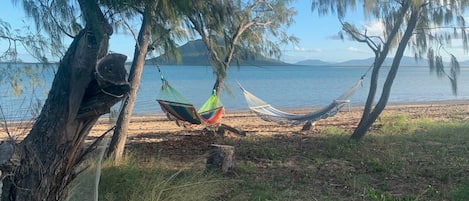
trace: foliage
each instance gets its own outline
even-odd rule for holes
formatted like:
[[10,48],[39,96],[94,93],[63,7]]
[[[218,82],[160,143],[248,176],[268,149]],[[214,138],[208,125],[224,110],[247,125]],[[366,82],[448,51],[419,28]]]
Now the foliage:
[[[54,66],[48,63],[47,53],[50,51],[50,44],[47,38],[40,34],[32,32],[29,26],[24,26],[21,28],[14,28],[7,22],[0,20],[0,42],[4,45],[0,51],[2,51],[0,57],[0,85],[2,89],[2,95],[7,96],[13,96],[17,97],[27,89],[34,91],[39,86],[43,86],[44,82],[41,77],[46,70],[50,70]],[[25,50],[29,55],[40,63],[25,63],[18,54],[20,49]],[[37,100],[23,100],[32,102],[29,104],[39,104],[30,108],[36,112],[32,116],[37,116],[41,103]],[[2,114],[0,119],[5,120],[3,119],[8,111],[5,110],[6,105],[0,105],[1,112]]]
[[408,115],[402,114],[397,114],[393,115],[384,115],[380,116],[375,124],[375,126],[376,126],[380,127],[380,131],[384,133],[390,134],[397,133],[402,133],[408,131],[413,131],[415,130],[409,127],[412,125],[416,125],[411,123],[411,120]]
[[214,87],[218,92],[226,76],[226,71],[230,66],[232,61],[236,61],[240,58],[254,57],[257,55],[248,55],[242,54],[254,52],[263,56],[276,57],[280,56],[280,51],[279,44],[285,44],[298,41],[295,37],[287,35],[285,29],[294,22],[292,16],[296,14],[295,10],[287,7],[290,1],[284,0],[278,0],[262,1],[258,0],[250,1],[226,1],[216,0],[208,4],[202,1],[190,1],[183,12],[187,19],[187,25],[193,31],[199,34],[205,44],[211,60],[213,63],[213,70],[217,77],[217,81]]
[[467,180],[464,181],[460,184],[455,187],[450,193],[451,200],[460,201],[467,200],[469,197],[469,180],[465,179]]
[[220,196],[224,191],[225,185],[230,182],[222,178],[218,175],[206,173],[201,169],[197,167],[193,167],[188,169],[182,169],[178,170],[170,167],[162,161],[154,160],[145,162],[137,159],[141,157],[132,156],[130,153],[124,162],[119,166],[111,166],[111,163],[107,162],[103,170],[100,185],[100,189],[99,200],[111,201],[112,200],[136,200],[140,201],[153,200],[211,200]]
[[[109,11],[115,14],[110,15],[111,23],[116,31],[120,31],[128,33],[130,32],[137,44],[138,32],[142,30],[136,30],[128,23],[136,21],[148,20],[151,25],[151,40],[149,44],[149,54],[160,54],[165,53],[165,55],[174,57],[178,60],[180,59],[180,55],[177,49],[177,42],[186,40],[190,36],[189,32],[181,26],[182,17],[179,12],[180,8],[180,1],[161,0],[153,1],[147,1],[143,0],[139,1],[104,0],[99,2],[111,10]],[[144,16],[145,8],[150,6],[154,5],[150,16]]]
[[[455,55],[450,52],[446,47],[451,47],[453,41],[460,42],[465,51],[469,51],[468,35],[466,31],[464,12],[469,5],[468,1],[409,1],[411,9],[407,10],[403,16],[400,10],[405,5],[407,1],[353,1],[332,0],[330,1],[313,1],[312,5],[312,9],[322,15],[330,13],[336,13],[341,20],[345,20],[347,12],[355,9],[356,5],[362,3],[364,10],[364,16],[367,20],[371,21],[375,20],[383,26],[383,35],[370,35],[367,30],[361,31],[355,25],[345,22],[341,35],[348,34],[355,40],[362,42],[366,40],[368,44],[372,49],[379,48],[383,48],[383,44],[394,30],[398,30],[398,37],[392,39],[391,48],[396,48],[408,23],[406,18],[404,23],[396,24],[399,19],[410,15],[410,12],[419,12],[418,21],[413,33],[414,37],[408,45],[410,49],[414,54],[417,60],[426,56],[429,60],[430,71],[435,72],[438,77],[447,76],[451,81],[454,93],[457,93],[457,77],[460,67]],[[445,70],[446,65],[443,60],[449,61],[449,70]]]
[[33,1],[21,0],[11,0],[16,4],[21,4],[27,16],[33,19],[35,23],[36,29],[38,32],[42,32],[48,34],[48,39],[50,40],[51,52],[52,55],[60,58],[64,55],[66,44],[62,43],[65,41],[64,35],[72,39],[83,27],[78,4],[74,1],[58,0],[60,1],[52,0],[37,0]]

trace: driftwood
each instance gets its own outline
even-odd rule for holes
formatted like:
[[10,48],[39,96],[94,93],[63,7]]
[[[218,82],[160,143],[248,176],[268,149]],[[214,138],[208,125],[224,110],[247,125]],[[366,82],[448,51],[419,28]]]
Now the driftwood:
[[207,159],[206,168],[209,171],[220,171],[223,173],[228,173],[233,171],[235,167],[235,159],[234,155],[235,149],[233,146],[225,145],[212,144],[209,151],[209,155]]
[[239,130],[233,127],[222,123],[223,124],[220,124],[217,130],[217,133],[222,135],[227,131],[229,131],[237,135],[242,136],[246,136],[246,132],[241,130]]

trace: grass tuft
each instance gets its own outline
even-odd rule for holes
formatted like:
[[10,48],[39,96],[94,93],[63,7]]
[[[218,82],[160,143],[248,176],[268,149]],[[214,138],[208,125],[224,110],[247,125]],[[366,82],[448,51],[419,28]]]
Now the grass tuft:
[[126,200],[131,201],[141,201],[178,200],[212,200],[217,197],[220,197],[224,191],[228,181],[220,176],[212,173],[207,173],[201,168],[195,167],[179,170],[172,168],[163,163],[159,164],[157,160],[149,162],[144,162],[132,159],[129,154],[120,166],[112,166],[110,162],[107,162],[104,167],[100,183],[100,189],[99,200],[108,201]]

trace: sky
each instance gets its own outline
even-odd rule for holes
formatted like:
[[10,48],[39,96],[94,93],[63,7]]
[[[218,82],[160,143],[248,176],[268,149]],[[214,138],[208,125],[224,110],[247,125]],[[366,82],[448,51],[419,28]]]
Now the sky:
[[[288,29],[288,33],[300,38],[299,45],[288,45],[282,47],[283,53],[280,59],[285,62],[292,63],[309,59],[315,59],[330,62],[340,62],[355,59],[365,59],[373,56],[373,52],[364,44],[348,40],[338,40],[337,33],[342,29],[336,16],[319,17],[317,13],[311,11],[311,0],[297,0],[292,6],[297,10],[297,14],[294,18],[296,22]],[[32,20],[25,17],[22,9],[19,4],[15,6],[9,1],[5,1],[0,8],[0,19],[11,24],[13,29],[21,29],[26,24],[32,25]],[[110,51],[124,54],[131,58],[133,54],[135,43],[131,35],[120,33],[116,33],[111,36],[110,47]],[[367,22],[360,18],[361,12],[357,11],[346,16],[345,20],[354,24],[360,27],[366,27],[368,33],[373,32],[379,32],[380,28],[379,24],[374,22]],[[460,61],[469,60],[469,56],[460,49],[455,48],[455,51]],[[20,56],[26,58],[22,60],[28,60],[28,55],[24,52],[20,52]],[[0,51],[4,47],[5,43],[0,41]]]

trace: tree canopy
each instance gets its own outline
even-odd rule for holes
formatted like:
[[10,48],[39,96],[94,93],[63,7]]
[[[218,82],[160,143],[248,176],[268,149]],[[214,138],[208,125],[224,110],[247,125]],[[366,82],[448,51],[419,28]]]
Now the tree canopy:
[[232,61],[242,58],[251,57],[255,57],[256,55],[249,55],[245,53],[255,53],[272,57],[279,57],[281,53],[279,44],[293,43],[297,42],[297,38],[286,33],[286,29],[293,23],[293,17],[297,12],[288,6],[291,1],[287,0],[277,0],[263,1],[259,0],[247,1],[227,1],[219,0],[207,2],[193,0],[188,2],[186,7],[183,11],[187,19],[187,27],[198,34],[207,46],[207,50],[213,63],[213,70],[217,77],[214,89],[219,92],[225,78],[227,68],[230,67]]

